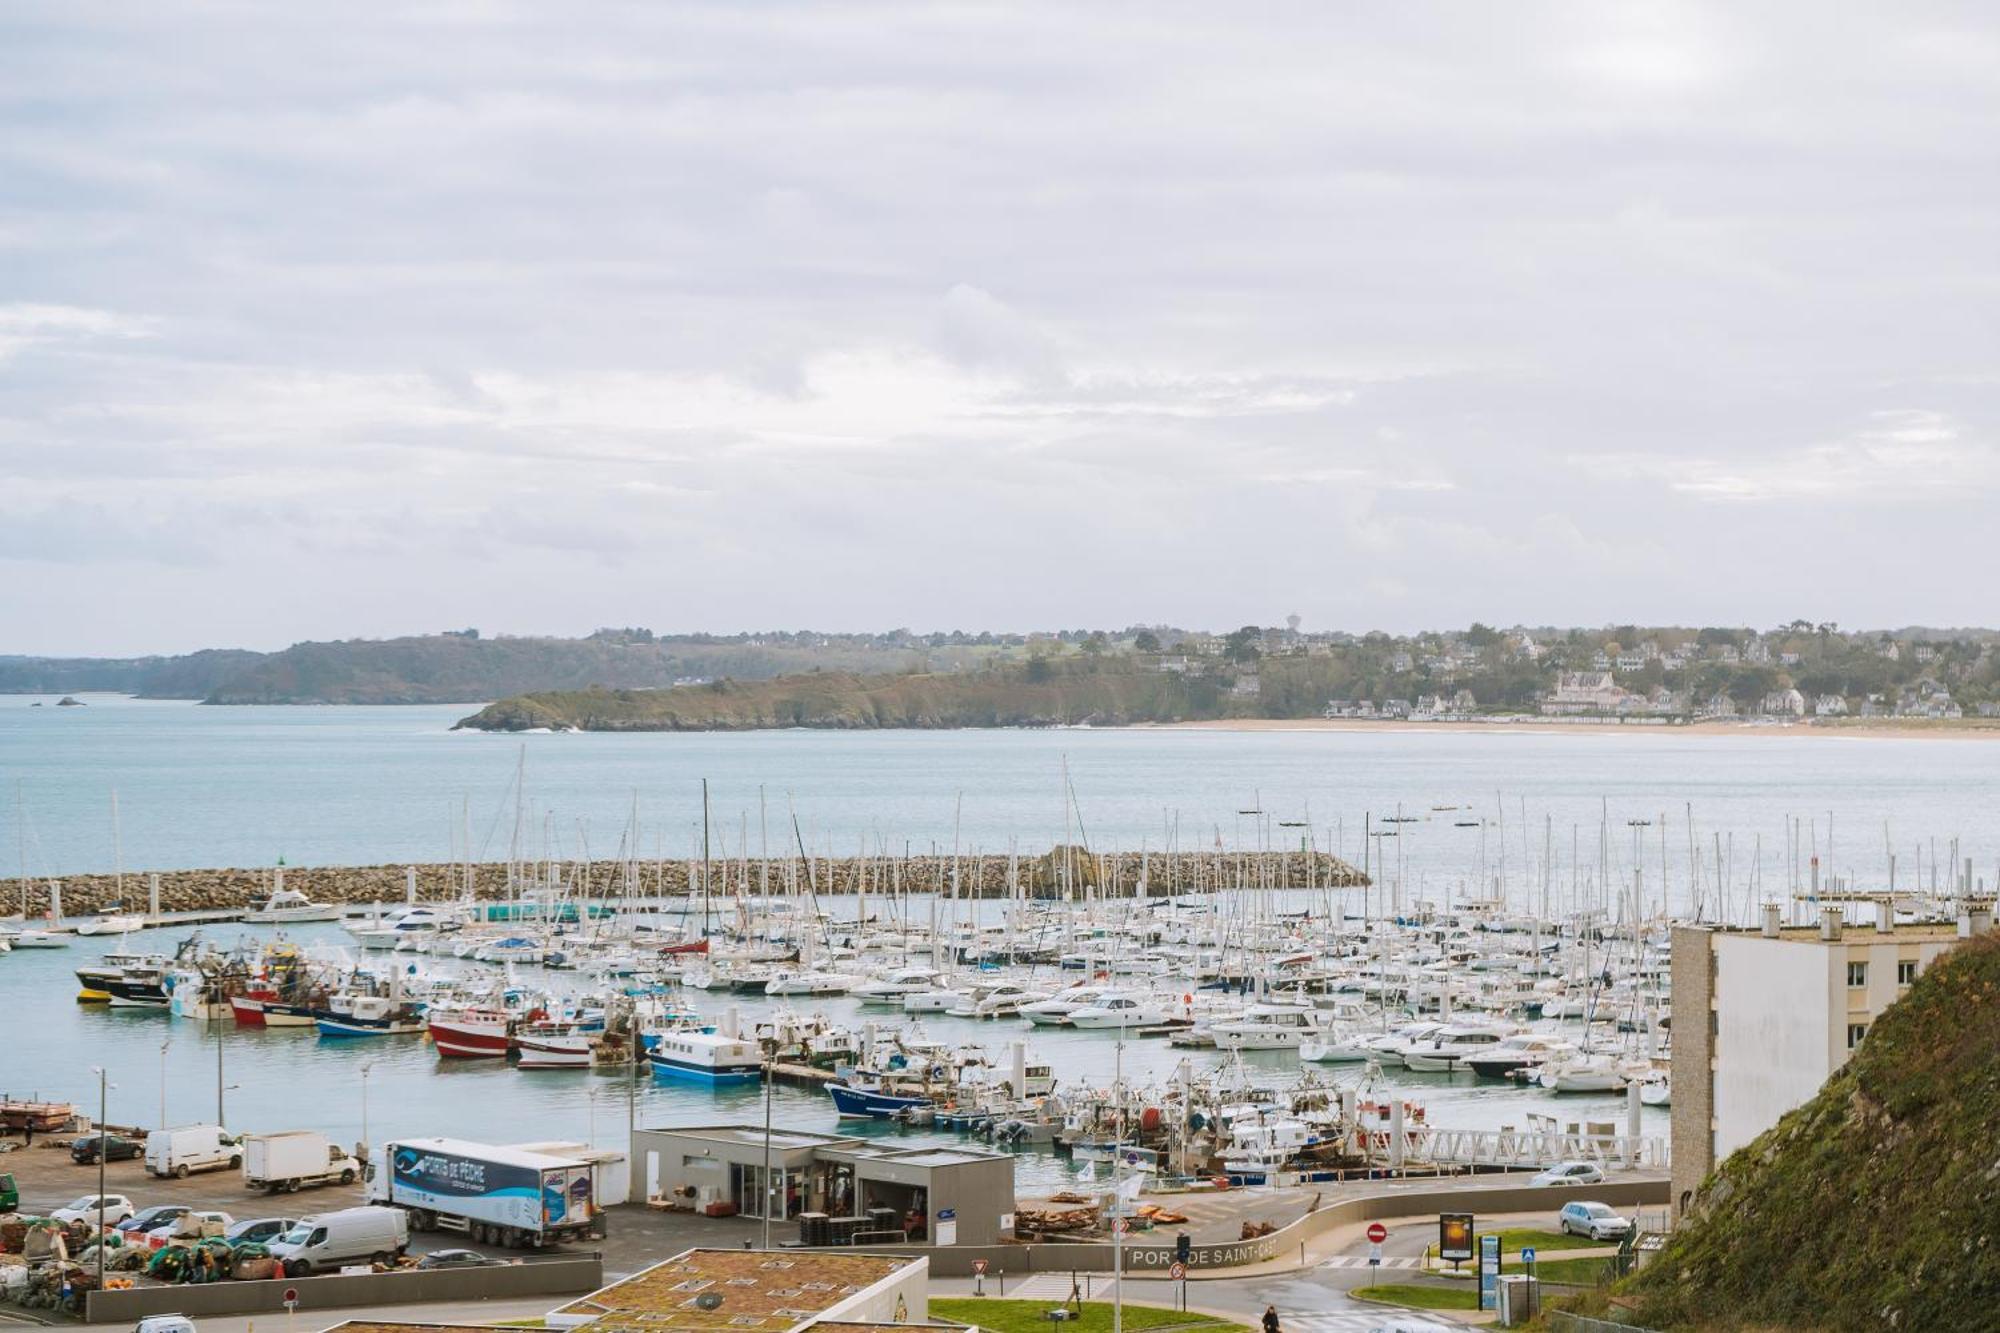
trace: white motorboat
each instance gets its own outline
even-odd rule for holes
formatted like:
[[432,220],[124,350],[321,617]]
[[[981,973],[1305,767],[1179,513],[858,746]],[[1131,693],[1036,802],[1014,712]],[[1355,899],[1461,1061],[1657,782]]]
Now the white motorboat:
[[1070,1015],[1079,1009],[1094,1005],[1106,993],[1103,987],[1080,986],[1070,988],[1044,999],[1021,1005],[1020,1015],[1036,1026],[1061,1026],[1066,1024]]
[[1512,1029],[1481,1023],[1454,1023],[1443,1026],[1429,1038],[1408,1044],[1403,1048],[1403,1063],[1412,1072],[1451,1073],[1463,1068],[1470,1057],[1488,1050],[1512,1034]]
[[144,928],[145,922],[142,917],[131,915],[107,915],[80,922],[75,928],[75,933],[81,936],[122,935]]
[[1047,992],[1029,989],[1010,983],[1003,983],[980,998],[973,1007],[971,1016],[983,1019],[996,1019],[1020,1016],[1026,1006],[1047,998]]
[[259,925],[339,921],[344,910],[340,904],[315,903],[297,890],[278,888],[266,899],[253,901],[242,918],[245,923]]
[[1258,1004],[1250,1006],[1240,1017],[1209,1023],[1208,1030],[1219,1050],[1297,1050],[1309,1039],[1328,1029],[1329,1025],[1322,1013],[1316,1009],[1285,1005]]
[[853,987],[849,993],[863,1005],[894,1007],[900,1009],[906,996],[938,989],[939,975],[934,969],[918,967],[898,968],[883,976],[871,978]]
[[1568,1059],[1578,1050],[1572,1041],[1559,1036],[1531,1032],[1517,1034],[1465,1057],[1464,1064],[1480,1077],[1504,1078],[1520,1070],[1537,1070],[1547,1063]]
[[1369,1051],[1369,1058],[1374,1059],[1384,1068],[1402,1067],[1405,1051],[1410,1045],[1429,1039],[1443,1024],[1430,1021],[1422,1021],[1405,1025],[1389,1033],[1369,1039],[1365,1044]]
[[69,947],[69,938],[65,935],[54,931],[32,928],[24,928],[5,937],[13,949],[52,949]]
[[1334,1027],[1302,1042],[1299,1049],[1302,1060],[1315,1063],[1360,1063],[1375,1058],[1375,1052],[1368,1043],[1381,1034],[1372,1032],[1359,1032],[1348,1028]]
[[1129,1029],[1160,1024],[1171,1016],[1165,1008],[1144,994],[1131,992],[1111,992],[1103,996],[1096,1004],[1072,1011],[1068,1016],[1068,1025],[1081,1030]]
[[810,996],[830,996],[848,994],[858,982],[858,978],[846,974],[786,969],[779,969],[765,983],[765,994],[775,996],[797,995]]
[[1671,1076],[1667,1070],[1656,1070],[1639,1080],[1640,1086],[1639,1096],[1643,1105],[1664,1107],[1670,1105],[1670,1090]]
[[457,914],[433,907],[418,905],[403,908],[378,921],[365,925],[348,925],[348,935],[365,949],[419,951],[415,945],[430,940],[443,932],[457,930],[464,924]]
[[1538,1080],[1541,1086],[1556,1093],[1601,1093],[1622,1091],[1638,1072],[1609,1053],[1589,1054],[1579,1053],[1567,1060],[1547,1063],[1543,1066]]
[[949,1012],[970,999],[970,992],[951,988],[933,988],[906,994],[902,997],[901,1008],[906,1013],[944,1013]]

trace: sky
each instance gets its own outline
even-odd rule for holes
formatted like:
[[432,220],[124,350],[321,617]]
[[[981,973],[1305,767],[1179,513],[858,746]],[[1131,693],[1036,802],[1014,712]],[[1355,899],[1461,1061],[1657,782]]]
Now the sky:
[[19,4],[0,9],[0,652],[125,654],[435,631],[578,633],[613,623],[674,631],[1276,624],[1394,630],[1487,623],[1996,624],[1991,521],[2000,488],[2000,18],[1980,5],[1148,4]]

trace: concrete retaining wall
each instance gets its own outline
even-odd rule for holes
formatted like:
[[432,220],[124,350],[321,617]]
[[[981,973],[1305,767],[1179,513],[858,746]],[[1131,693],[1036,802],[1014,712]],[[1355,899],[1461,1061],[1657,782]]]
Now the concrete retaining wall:
[[[1236,1268],[1293,1255],[1309,1239],[1342,1226],[1375,1220],[1460,1212],[1488,1215],[1544,1210],[1552,1217],[1567,1202],[1586,1198],[1622,1207],[1659,1206],[1668,1202],[1670,1186],[1665,1179],[1606,1183],[1592,1186],[1538,1187],[1524,1185],[1471,1189],[1460,1187],[1379,1195],[1333,1202],[1268,1236],[1254,1240],[1193,1247],[1190,1267],[1194,1275]],[[934,1276],[971,1276],[975,1259],[986,1259],[988,1276],[1052,1272],[1110,1272],[1114,1265],[1114,1246],[1105,1242],[1052,1243],[982,1247],[933,1247],[925,1250]],[[1125,1243],[1123,1259],[1125,1270],[1132,1273],[1164,1272],[1174,1261],[1174,1230],[1164,1227]]]
[[132,1325],[146,1315],[177,1313],[197,1319],[208,1316],[284,1312],[283,1292],[296,1287],[301,1314],[343,1307],[386,1306],[424,1302],[588,1293],[604,1285],[602,1257],[575,1257],[460,1270],[408,1271],[358,1276],[331,1275],[261,1281],[232,1281],[201,1285],[179,1285],[88,1293],[85,1320],[92,1324]]

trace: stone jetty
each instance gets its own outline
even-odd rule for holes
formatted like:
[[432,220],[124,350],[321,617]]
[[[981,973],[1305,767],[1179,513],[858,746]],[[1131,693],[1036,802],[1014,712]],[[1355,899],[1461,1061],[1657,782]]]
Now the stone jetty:
[[[979,898],[1005,898],[1018,887],[1032,897],[1092,893],[1165,895],[1244,886],[1299,889],[1362,888],[1369,880],[1351,864],[1325,853],[1093,853],[1081,848],[1057,848],[1037,857],[915,855],[906,857],[770,858],[695,860],[437,863],[283,868],[283,885],[316,901],[361,904],[403,901],[413,873],[417,900],[504,899],[526,890],[602,899],[678,897],[708,889],[715,894],[782,892],[809,887],[822,894],[936,893]],[[277,871],[266,869],[203,869],[0,880],[0,915],[40,916],[49,910],[53,885],[60,884],[61,910],[67,917],[94,914],[121,902],[125,911],[149,910],[153,877],[159,878],[159,911],[235,911],[272,891]]]

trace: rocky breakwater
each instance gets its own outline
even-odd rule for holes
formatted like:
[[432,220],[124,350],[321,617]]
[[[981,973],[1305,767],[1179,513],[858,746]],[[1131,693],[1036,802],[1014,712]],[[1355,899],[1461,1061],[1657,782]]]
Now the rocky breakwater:
[[[1074,847],[1055,849],[1035,858],[932,855],[886,857],[735,859],[724,861],[675,860],[391,865],[283,868],[283,885],[319,902],[362,904],[402,901],[413,873],[418,900],[505,899],[527,885],[599,899],[680,897],[691,893],[780,892],[795,886],[827,894],[935,893],[1001,899],[1017,891],[1040,898],[1097,893],[1158,896],[1240,886],[1310,889],[1363,887],[1368,881],[1353,865],[1324,853],[1177,854],[1097,853]],[[274,887],[273,868],[184,870],[0,881],[0,911],[34,917],[48,913],[57,883],[65,917],[88,915],[121,905],[127,912],[149,910],[154,877],[158,878],[160,911],[239,911]]]

